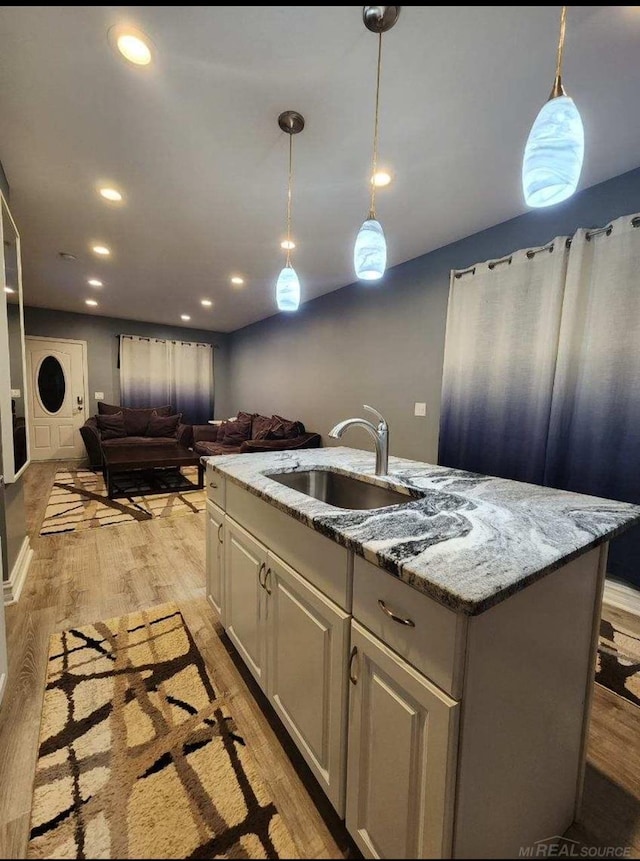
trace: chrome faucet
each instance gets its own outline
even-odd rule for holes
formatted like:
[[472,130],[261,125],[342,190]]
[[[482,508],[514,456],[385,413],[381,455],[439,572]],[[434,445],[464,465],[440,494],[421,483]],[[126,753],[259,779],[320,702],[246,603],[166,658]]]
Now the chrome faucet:
[[358,426],[368,431],[374,439],[376,450],[376,465],[375,474],[379,476],[386,476],[388,472],[388,454],[389,432],[387,421],[377,410],[367,405],[363,405],[364,409],[375,415],[378,420],[377,426],[363,418],[351,418],[338,423],[329,433],[330,438],[340,439],[347,428]]

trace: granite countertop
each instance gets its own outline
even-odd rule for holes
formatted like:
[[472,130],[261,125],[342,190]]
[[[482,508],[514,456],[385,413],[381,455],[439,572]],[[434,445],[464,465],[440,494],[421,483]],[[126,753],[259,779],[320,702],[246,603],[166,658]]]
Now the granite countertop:
[[[457,612],[476,616],[577,556],[640,523],[640,506],[391,457],[388,477],[375,477],[373,453],[344,447],[206,457],[202,461],[237,484]],[[353,475],[376,485],[408,488],[407,503],[377,510],[348,510],[336,508],[270,479],[268,474],[315,468]]]

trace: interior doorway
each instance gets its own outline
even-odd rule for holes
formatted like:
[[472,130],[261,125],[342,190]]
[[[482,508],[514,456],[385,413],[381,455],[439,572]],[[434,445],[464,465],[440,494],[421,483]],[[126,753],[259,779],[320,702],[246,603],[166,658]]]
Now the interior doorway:
[[26,343],[27,372],[30,382],[29,390],[30,394],[29,427],[32,460],[55,460],[78,459],[84,457],[84,447],[79,430],[86,420],[88,393],[87,343],[84,341],[27,336]]

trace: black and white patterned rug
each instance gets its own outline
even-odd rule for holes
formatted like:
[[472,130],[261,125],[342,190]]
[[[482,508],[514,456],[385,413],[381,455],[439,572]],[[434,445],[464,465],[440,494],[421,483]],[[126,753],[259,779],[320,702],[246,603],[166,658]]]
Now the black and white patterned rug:
[[629,632],[619,630],[609,621],[602,619],[601,621],[595,681],[640,707],[640,638]]

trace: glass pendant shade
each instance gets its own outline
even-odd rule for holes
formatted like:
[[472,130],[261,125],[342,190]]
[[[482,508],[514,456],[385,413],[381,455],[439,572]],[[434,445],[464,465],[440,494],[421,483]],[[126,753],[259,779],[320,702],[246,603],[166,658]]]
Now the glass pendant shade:
[[367,219],[363,224],[357,236],[354,249],[354,264],[356,275],[360,280],[371,281],[381,279],[385,273],[387,258],[387,250],[386,241],[381,224],[376,219]]
[[299,279],[294,269],[290,265],[286,265],[281,271],[276,284],[276,294],[277,306],[280,311],[285,311],[292,312],[298,310],[300,302],[300,284]]
[[532,127],[525,149],[522,173],[524,197],[528,206],[537,208],[554,205],[569,198],[576,190],[580,176],[584,157],[584,130],[581,118],[574,101],[566,95],[561,95],[547,101],[540,111]]

